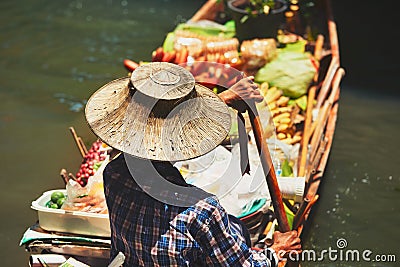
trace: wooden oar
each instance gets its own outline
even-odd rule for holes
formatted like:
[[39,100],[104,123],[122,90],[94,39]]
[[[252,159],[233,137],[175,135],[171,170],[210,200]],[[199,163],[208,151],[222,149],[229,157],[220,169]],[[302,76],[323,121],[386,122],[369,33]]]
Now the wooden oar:
[[269,150],[265,140],[263,137],[262,125],[260,119],[255,103],[253,101],[249,101],[247,109],[253,132],[254,137],[259,154],[262,167],[266,176],[266,180],[270,194],[276,217],[278,222],[279,228],[281,232],[287,232],[291,230],[288,222],[282,199],[282,196],[278,184],[275,171]]

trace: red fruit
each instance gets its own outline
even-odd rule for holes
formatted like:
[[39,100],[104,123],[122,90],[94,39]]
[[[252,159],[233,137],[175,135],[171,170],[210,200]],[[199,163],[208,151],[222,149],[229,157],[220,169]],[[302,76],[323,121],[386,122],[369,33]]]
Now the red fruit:
[[158,62],[162,60],[164,53],[163,49],[162,47],[158,47],[154,52],[153,50],[152,57],[152,61],[154,62]]

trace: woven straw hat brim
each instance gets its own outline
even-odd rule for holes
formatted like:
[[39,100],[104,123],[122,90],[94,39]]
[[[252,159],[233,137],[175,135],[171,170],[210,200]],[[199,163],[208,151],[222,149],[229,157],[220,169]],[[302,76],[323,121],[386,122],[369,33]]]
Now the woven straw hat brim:
[[86,119],[91,129],[99,138],[110,146],[136,157],[159,161],[180,161],[195,158],[210,152],[224,140],[228,134],[231,126],[231,117],[227,106],[220,98],[207,88],[199,84],[195,84],[196,97],[181,102],[164,118],[151,116],[151,110],[137,99],[135,94],[131,95],[128,87],[129,77],[115,80],[103,86],[92,95],[88,101],[85,109]]

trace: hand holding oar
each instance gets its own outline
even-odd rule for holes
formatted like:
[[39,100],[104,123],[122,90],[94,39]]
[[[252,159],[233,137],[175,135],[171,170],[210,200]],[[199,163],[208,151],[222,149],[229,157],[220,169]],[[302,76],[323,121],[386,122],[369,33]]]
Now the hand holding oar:
[[265,175],[273,206],[281,232],[291,231],[288,222],[276,176],[275,170],[273,166],[271,157],[266,141],[263,137],[263,131],[261,122],[255,103],[256,99],[261,101],[263,99],[258,90],[258,86],[254,84],[252,75],[244,79],[242,74],[238,78],[238,82],[228,90],[218,95],[224,99],[225,99],[225,102],[235,107],[238,111],[240,113],[247,111],[249,116],[256,144],[259,154],[262,167]]
[[[301,249],[301,246],[297,231],[291,231],[287,218],[280,190],[278,185],[275,171],[272,162],[271,156],[269,152],[265,138],[263,136],[262,124],[256,108],[255,101],[261,102],[263,98],[258,90],[258,86],[253,83],[252,77],[248,77],[243,79],[242,75],[239,81],[228,90],[221,94],[219,96],[225,99],[227,104],[231,105],[237,109],[239,113],[247,111],[249,116],[262,167],[265,175],[272,202],[274,209],[274,213],[278,222],[279,232],[278,231],[274,233],[272,248],[276,251],[289,251]],[[298,266],[297,262],[288,261],[286,262],[291,266]],[[242,171],[244,170],[245,164],[242,164]],[[243,121],[239,118],[239,124]]]

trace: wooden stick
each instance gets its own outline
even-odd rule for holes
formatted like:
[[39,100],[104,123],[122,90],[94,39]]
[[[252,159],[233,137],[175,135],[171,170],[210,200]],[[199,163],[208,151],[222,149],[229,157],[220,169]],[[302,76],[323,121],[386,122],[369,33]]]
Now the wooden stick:
[[71,179],[75,181],[78,179],[71,173],[68,173],[69,180],[70,179]]
[[306,208],[310,201],[310,199],[306,198],[304,198],[303,201],[300,206],[298,211],[296,213],[293,220],[292,230],[293,229],[295,230],[298,229],[293,227],[294,226],[298,224],[298,221],[302,214],[305,212]]
[[60,174],[60,175],[62,179],[66,186],[66,183],[67,185],[69,179],[68,174],[66,170],[67,169],[61,169]]
[[262,167],[266,176],[267,185],[270,193],[275,215],[276,215],[279,226],[280,232],[286,232],[290,231],[290,226],[289,226],[287,218],[282,199],[282,196],[278,184],[275,171],[269,150],[265,140],[262,135],[262,126],[259,115],[254,102],[249,102],[248,107],[249,118],[252,126],[254,136],[259,154],[261,162]]
[[324,36],[320,34],[317,37],[315,44],[314,52],[314,56],[317,61],[319,62],[321,60],[322,56],[323,47],[324,41]]
[[82,157],[84,158],[86,154],[83,148],[80,143],[77,135],[74,128],[73,127],[69,127],[69,129],[73,137],[75,142]]
[[332,88],[331,93],[327,101],[326,100],[323,107],[319,112],[318,117],[316,123],[316,128],[313,134],[311,142],[311,151],[309,159],[312,161],[314,157],[318,147],[317,145],[319,144],[321,138],[326,125],[331,108],[334,102],[338,92],[339,88],[340,81],[344,74],[344,72],[343,68],[339,68],[339,70],[335,73],[332,84]]
[[329,37],[331,46],[332,56],[336,59],[338,63],[340,63],[339,54],[339,48],[336,24],[333,17],[333,14],[331,6],[331,1],[329,0],[325,0],[326,4],[326,12],[328,20],[328,25]]
[[326,151],[326,147],[329,141],[329,137],[324,137],[320,142],[318,149],[314,158],[309,162],[308,167],[306,171],[306,176],[305,183],[306,181],[304,192],[304,196],[307,196],[308,194],[309,189],[311,185],[314,181],[317,170],[323,155]]
[[321,107],[327,96],[329,92],[330,86],[331,85],[336,72],[339,67],[339,63],[337,59],[333,57],[329,67],[326,75],[321,87],[319,94],[318,94],[316,107],[317,109],[321,108]]
[[305,175],[305,171],[307,162],[308,149],[308,145],[311,134],[310,134],[312,123],[312,117],[313,103],[315,98],[316,86],[312,86],[309,91],[308,96],[308,100],[305,120],[304,129],[304,130],[301,143],[301,151],[299,167],[298,174],[301,177]]
[[325,102],[323,107],[319,111],[318,116],[316,122],[316,127],[312,136],[312,138],[310,144],[309,162],[313,162],[312,161],[318,148],[318,145],[322,136],[324,128],[325,128],[325,122],[329,114],[329,105],[328,101],[326,102]]
[[210,20],[214,20],[214,19],[218,12],[222,11],[224,8],[223,1],[218,2],[217,0],[209,0],[192,16],[193,17],[189,20],[195,22],[197,21],[206,19]]
[[[319,197],[318,193],[317,195],[315,195],[313,199],[308,203],[307,204],[303,212],[302,213],[296,214],[293,224],[293,229],[298,229],[300,225],[302,225],[303,224],[308,213],[313,205],[315,204]],[[297,215],[299,216],[296,218]]]
[[78,137],[78,140],[81,146],[82,147],[85,154],[85,156],[88,152],[88,151],[85,144],[84,143],[81,137]]
[[[303,136],[301,142],[301,151],[299,163],[299,167],[298,172],[300,177],[304,176],[306,168],[308,152],[308,144],[310,139],[316,127],[316,123],[312,123],[312,111],[314,107],[314,101],[317,89],[317,85],[313,85],[310,89],[308,93],[308,100],[305,120]],[[318,35],[315,46],[314,52],[314,56],[317,60],[319,68],[319,62],[321,58],[323,46],[324,39],[324,35]],[[319,74],[317,70],[312,81],[317,84]]]
[[[317,172],[317,167],[318,169],[319,162],[322,156],[325,151],[326,146],[329,140],[328,137],[324,137],[320,142],[318,149],[318,150],[315,156],[309,164],[309,168],[308,173],[309,175],[314,174]],[[308,179],[305,181],[308,182]],[[311,180],[310,182],[312,182]]]
[[315,107],[320,108],[325,100],[327,93],[328,95],[329,86],[332,82],[333,76],[336,72],[340,65],[339,50],[338,40],[336,26],[332,13],[331,4],[330,0],[325,0],[326,5],[326,12],[328,20],[328,27],[330,44],[331,48],[332,58],[331,63],[329,67],[328,72],[321,88],[321,91],[318,96],[317,106]]

